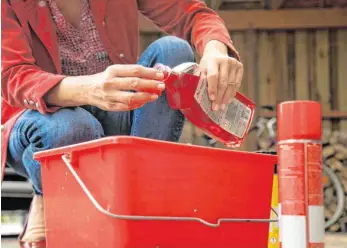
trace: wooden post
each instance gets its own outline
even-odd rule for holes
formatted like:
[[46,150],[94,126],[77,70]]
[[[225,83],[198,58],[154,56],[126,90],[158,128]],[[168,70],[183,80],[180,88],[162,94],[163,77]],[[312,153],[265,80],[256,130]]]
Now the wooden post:
[[[241,58],[241,62],[243,63],[244,67],[244,71],[243,80],[239,91],[245,95],[249,97],[249,93],[247,85],[248,77],[247,69],[248,71],[246,55],[247,57],[246,50],[246,45],[245,32],[232,32],[231,34],[231,38],[235,46],[235,47],[239,53]],[[248,150],[248,144],[249,142],[247,138],[246,138],[243,144],[240,148],[240,150]]]
[[282,7],[285,1],[283,0],[271,0],[271,8],[274,9],[278,9]]
[[287,33],[281,31],[274,34],[275,36],[274,43],[275,41],[275,59],[273,71],[275,71],[275,80],[274,85],[276,85],[276,91],[277,95],[276,99],[278,103],[286,100],[290,100],[291,98],[289,81],[288,80],[288,52]]
[[[329,46],[329,34],[328,30],[318,30],[316,33],[316,45],[317,43],[316,52],[316,69],[317,91],[317,97],[321,104],[323,111],[327,111],[331,110],[330,93],[330,81]],[[323,122],[323,128],[331,129],[331,123],[328,119]]]
[[267,105],[276,105],[276,89],[275,70],[274,70],[276,62],[274,56],[274,37],[273,33],[269,33],[265,31],[261,31],[259,38],[259,53],[258,62],[259,84],[259,101],[258,106]]
[[214,10],[218,10],[220,6],[223,1],[221,0],[204,0],[204,1],[208,7]]
[[[337,74],[337,88],[338,96],[337,94],[338,102],[338,109],[341,111],[346,111],[347,109],[347,98],[346,94],[347,90],[347,30],[338,30],[337,33],[337,45],[338,43],[337,52],[337,59],[338,63]],[[342,120],[340,123],[340,128],[346,132],[347,130],[347,120]]]
[[[258,89],[256,79],[257,44],[257,34],[255,30],[250,30],[246,31],[245,38],[245,54],[243,55],[244,59],[245,67],[245,79],[243,83],[247,90],[247,96],[251,99],[257,103]],[[253,132],[246,137],[247,146],[247,150],[251,151],[255,151],[257,148],[257,141],[255,132]],[[255,123],[257,116],[257,110],[255,113],[253,124]]]
[[308,47],[308,35],[307,31],[295,31],[295,62],[296,66],[295,71],[295,98],[298,100],[306,100],[310,99],[309,94],[309,70]]

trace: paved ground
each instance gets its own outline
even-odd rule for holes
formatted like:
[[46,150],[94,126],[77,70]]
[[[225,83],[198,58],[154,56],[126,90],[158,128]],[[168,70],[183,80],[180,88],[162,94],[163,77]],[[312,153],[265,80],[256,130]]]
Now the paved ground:
[[325,248],[346,248],[347,246],[347,234],[342,234],[340,235],[326,235],[326,237]]
[[[326,237],[325,248],[346,248],[347,246],[347,234],[339,235],[335,235],[327,234]],[[1,247],[4,248],[19,248],[15,239],[2,239],[1,243]]]

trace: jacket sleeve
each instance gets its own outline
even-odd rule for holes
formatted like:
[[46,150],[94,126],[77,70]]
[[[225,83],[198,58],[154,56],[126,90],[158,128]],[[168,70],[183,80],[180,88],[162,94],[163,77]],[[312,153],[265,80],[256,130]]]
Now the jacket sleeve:
[[59,107],[54,107],[48,108],[43,99],[44,95],[64,78],[64,76],[50,73],[43,71],[42,69],[35,65],[35,59],[34,59],[28,38],[22,28],[13,10],[6,0],[2,0],[1,4],[2,8],[1,28],[2,32],[1,57],[2,61],[1,74],[1,94],[3,99],[12,107],[28,109],[34,109],[39,111],[43,114],[56,111]]
[[224,22],[213,10],[208,8],[205,3],[199,0],[138,0],[139,11],[154,22],[159,28],[168,33],[179,37],[188,41],[192,45],[193,45],[199,54],[202,55],[206,43],[211,40],[217,40],[226,44],[229,49],[229,54],[239,60],[239,55],[234,47]]

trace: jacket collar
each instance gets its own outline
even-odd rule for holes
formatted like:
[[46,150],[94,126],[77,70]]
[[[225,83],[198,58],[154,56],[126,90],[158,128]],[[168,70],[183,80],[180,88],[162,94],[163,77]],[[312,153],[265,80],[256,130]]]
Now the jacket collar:
[[[47,49],[54,63],[57,72],[61,74],[61,64],[59,51],[56,32],[56,27],[52,19],[50,11],[46,0],[10,0],[12,5],[14,9],[19,7],[23,12],[19,13],[22,15],[26,15],[29,23],[31,27],[39,38],[43,43]],[[106,4],[107,0],[90,0],[91,9],[94,19],[97,25],[103,22],[104,20]]]
[[21,11],[20,15],[25,15],[28,22],[30,26],[47,49],[47,50],[51,57],[56,68],[57,74],[61,73],[61,64],[55,25],[52,19],[50,11],[48,6],[46,0],[12,0],[12,5],[14,9],[16,5],[23,5],[23,8],[20,8],[22,12]]
[[89,0],[91,8],[92,13],[96,24],[98,23],[102,23],[104,20],[106,4],[107,0]]

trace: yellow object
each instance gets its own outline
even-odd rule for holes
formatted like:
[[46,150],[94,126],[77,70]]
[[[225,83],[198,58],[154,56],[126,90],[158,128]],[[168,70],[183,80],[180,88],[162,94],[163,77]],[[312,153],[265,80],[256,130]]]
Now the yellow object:
[[[268,248],[279,248],[279,226],[277,222],[271,222],[270,224],[269,237]],[[272,198],[271,206],[278,214],[278,176],[276,172],[274,175],[273,181]],[[272,219],[276,218],[276,216],[272,210],[271,212],[271,217]]]

